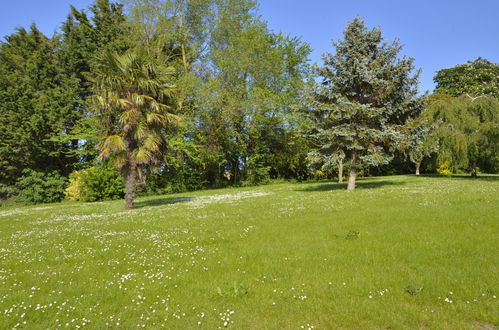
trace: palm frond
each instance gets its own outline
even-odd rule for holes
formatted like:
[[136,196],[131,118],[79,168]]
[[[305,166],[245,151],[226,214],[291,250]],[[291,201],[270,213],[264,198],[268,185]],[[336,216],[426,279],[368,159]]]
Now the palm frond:
[[135,160],[140,164],[145,164],[149,163],[152,159],[152,152],[143,147],[139,147],[134,154]]
[[100,147],[101,152],[100,153],[100,158],[103,159],[108,157],[117,152],[124,151],[125,149],[125,143],[123,137],[119,135],[110,135],[105,138]]

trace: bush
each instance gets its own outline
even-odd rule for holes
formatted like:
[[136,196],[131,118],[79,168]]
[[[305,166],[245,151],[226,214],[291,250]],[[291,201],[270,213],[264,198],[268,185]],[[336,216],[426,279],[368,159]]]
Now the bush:
[[442,175],[446,175],[447,176],[451,174],[450,167],[450,162],[448,161],[444,161],[444,162],[440,164],[437,170],[438,173]]
[[15,197],[19,193],[17,189],[13,186],[3,185],[5,184],[0,184],[0,206],[7,204],[9,200],[10,200]]
[[90,202],[97,201],[119,199],[124,197],[124,190],[125,188],[122,177],[118,171],[110,164],[104,164],[99,166],[95,166],[88,169],[74,172],[70,174],[70,183],[65,192],[66,198],[70,200]]
[[246,164],[246,180],[243,181],[243,185],[248,186],[263,184],[266,184],[270,182],[270,176],[269,174],[270,170],[270,166],[265,166],[265,155],[261,154],[256,154],[251,157]]
[[65,193],[66,199],[67,199],[71,201],[78,201],[82,200],[82,196],[83,184],[82,182],[81,175],[84,171],[73,171],[69,176],[69,184],[64,193]]
[[23,175],[16,183],[15,188],[19,190],[18,200],[23,203],[28,204],[48,203],[59,202],[64,199],[64,190],[67,184],[67,179],[55,171],[48,173],[34,171],[34,170],[27,169],[23,171]]

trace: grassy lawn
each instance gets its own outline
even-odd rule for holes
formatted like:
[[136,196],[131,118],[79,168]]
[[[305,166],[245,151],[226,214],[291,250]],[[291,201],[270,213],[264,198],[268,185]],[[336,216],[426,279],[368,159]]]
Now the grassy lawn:
[[342,185],[332,183],[280,184],[257,187],[206,191],[140,199],[135,210],[125,212],[122,201],[95,203],[66,203],[29,207],[0,209],[0,328],[131,328],[135,327],[180,329],[230,327],[243,329],[358,328],[494,328],[499,322],[499,177],[458,178],[395,176],[361,179],[355,192],[345,192]]

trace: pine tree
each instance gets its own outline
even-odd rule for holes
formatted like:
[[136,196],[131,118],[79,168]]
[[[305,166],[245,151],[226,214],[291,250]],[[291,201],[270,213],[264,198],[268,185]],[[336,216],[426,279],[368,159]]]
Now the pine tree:
[[424,107],[424,98],[417,95],[418,72],[414,74],[413,58],[397,58],[402,48],[398,41],[388,44],[384,42],[380,28],[368,29],[362,19],[356,18],[349,22],[344,32],[344,39],[333,43],[336,49],[336,54],[325,53],[323,56],[324,66],[317,70],[323,81],[312,94],[310,104],[314,111],[317,124],[316,139],[322,146],[318,149],[326,152],[329,157],[334,149],[343,152],[350,160],[350,171],[347,189],[354,190],[358,164],[376,165],[388,163],[391,158],[391,153],[401,137],[401,130],[410,116],[416,116]]

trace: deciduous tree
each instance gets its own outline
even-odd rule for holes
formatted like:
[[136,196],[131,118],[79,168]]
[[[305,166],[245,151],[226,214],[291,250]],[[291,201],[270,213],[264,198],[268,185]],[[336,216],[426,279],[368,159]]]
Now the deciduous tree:
[[435,93],[444,94],[456,97],[464,95],[472,99],[487,95],[499,98],[499,65],[482,58],[477,58],[476,60],[467,62],[466,64],[458,65],[452,68],[442,69],[438,71],[434,78],[436,84]]

